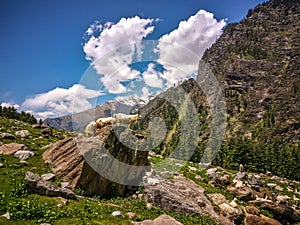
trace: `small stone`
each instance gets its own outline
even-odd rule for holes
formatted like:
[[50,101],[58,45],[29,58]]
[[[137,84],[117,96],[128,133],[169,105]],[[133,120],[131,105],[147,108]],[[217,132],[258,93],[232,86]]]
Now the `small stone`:
[[61,182],[61,187],[67,189],[71,189],[69,182]]
[[58,197],[58,198],[64,205],[68,205],[68,200],[67,199],[62,197]]
[[41,178],[46,181],[54,180],[55,179],[55,175],[51,173],[48,173],[41,175]]
[[3,168],[4,166],[4,164],[0,163],[0,168]]
[[129,219],[133,219],[136,215],[135,213],[131,212],[127,212],[126,215],[127,215]]
[[28,162],[24,160],[20,160],[19,163],[25,166],[29,166],[29,163]]
[[19,159],[21,160],[25,160],[29,158],[34,156],[34,153],[31,151],[20,150],[14,153],[14,157]]
[[247,178],[247,173],[245,172],[239,172],[235,175],[234,179],[240,180],[246,178]]
[[7,212],[4,214],[0,216],[3,217],[9,220],[10,220],[10,214],[11,213]]
[[147,202],[146,207],[149,211],[152,207],[152,204],[148,203]]
[[271,177],[274,175],[269,171],[267,171],[266,174],[266,176]]
[[49,223],[42,223],[39,225],[52,225]]
[[276,185],[274,189],[274,190],[278,191],[282,191],[285,190],[281,187],[282,186]]
[[147,178],[147,179],[146,183],[152,186],[154,186],[158,184],[159,184],[159,180],[156,178]]
[[221,205],[223,203],[228,203],[228,202],[225,197],[225,196],[219,193],[216,193],[212,194],[208,194],[208,196],[212,201],[215,205]]
[[144,195],[142,194],[138,194],[138,198],[141,198],[139,199],[143,198]]
[[137,199],[139,197],[135,194],[133,194],[132,197],[133,199]]
[[188,167],[190,171],[197,171],[197,168],[190,166]]
[[277,185],[273,183],[268,183],[267,186],[272,189],[274,189]]
[[119,216],[123,217],[123,214],[119,211],[114,211],[111,215],[115,217]]
[[0,138],[13,140],[17,138],[13,135],[9,133],[0,133]]

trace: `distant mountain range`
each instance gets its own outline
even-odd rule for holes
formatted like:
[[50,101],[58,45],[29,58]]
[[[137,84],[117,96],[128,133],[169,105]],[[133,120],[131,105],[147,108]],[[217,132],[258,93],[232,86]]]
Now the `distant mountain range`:
[[44,120],[44,123],[52,127],[65,130],[82,132],[86,126],[90,121],[94,121],[99,118],[112,116],[115,113],[119,113],[132,114],[136,113],[139,108],[147,104],[151,96],[147,99],[148,98],[139,98],[135,96],[124,96],[126,97],[121,96],[111,101],[109,101],[102,105],[99,105],[94,108],[78,113],[71,115],[67,115],[55,118],[48,118]]

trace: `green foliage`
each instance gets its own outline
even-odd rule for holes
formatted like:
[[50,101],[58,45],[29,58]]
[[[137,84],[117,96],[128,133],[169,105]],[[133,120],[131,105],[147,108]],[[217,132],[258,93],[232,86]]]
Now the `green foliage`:
[[238,164],[243,164],[246,170],[254,172],[263,172],[270,171],[274,174],[296,180],[300,180],[300,163],[299,165],[300,157],[300,146],[290,144],[282,146],[275,142],[273,143],[266,143],[256,142],[250,139],[244,138],[232,138],[223,143],[222,147],[214,163],[222,167],[232,169],[238,169]]
[[0,106],[0,116],[2,116],[6,118],[12,119],[16,119],[21,121],[26,122],[33,124],[37,123],[37,119],[32,115],[23,111],[21,113],[17,112],[17,110],[13,107],[4,107]]

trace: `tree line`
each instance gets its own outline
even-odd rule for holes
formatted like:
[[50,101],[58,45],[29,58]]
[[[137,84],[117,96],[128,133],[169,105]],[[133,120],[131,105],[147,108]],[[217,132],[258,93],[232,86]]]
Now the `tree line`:
[[18,110],[13,107],[4,107],[0,106],[0,116],[10,119],[14,119],[18,120],[32,124],[33,124],[37,123],[37,119],[32,115],[29,113],[23,112],[25,111],[18,112],[16,111]]

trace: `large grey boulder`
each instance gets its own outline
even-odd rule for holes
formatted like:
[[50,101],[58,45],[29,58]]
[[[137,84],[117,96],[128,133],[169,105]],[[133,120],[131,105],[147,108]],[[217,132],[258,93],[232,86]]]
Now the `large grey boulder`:
[[76,196],[74,192],[68,189],[58,187],[54,185],[47,181],[44,181],[40,176],[29,171],[29,172],[26,173],[25,178],[25,179],[28,183],[28,187],[31,192],[36,193],[41,195],[52,196],[60,196],[69,199],[76,199]]
[[13,140],[17,138],[13,135],[9,133],[1,132],[0,133],[0,138],[6,139],[10,139]]
[[16,151],[18,152],[14,153],[14,157],[15,157],[21,160],[25,160],[29,158],[34,156],[34,153],[32,151],[20,150],[21,151]]
[[23,138],[28,138],[30,134],[31,133],[27,130],[18,130],[20,131],[16,131],[15,134],[17,136]]
[[172,179],[167,179],[159,178],[159,185],[144,185],[144,197],[147,202],[157,206],[162,209],[166,210],[173,211],[184,214],[196,214],[205,216],[209,216],[214,219],[221,224],[235,224],[223,216],[218,215],[214,210],[213,204],[209,201],[204,193],[204,189],[192,181],[182,176],[176,176]]

